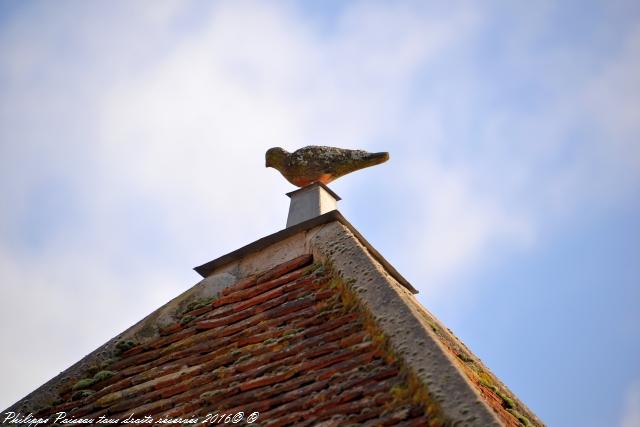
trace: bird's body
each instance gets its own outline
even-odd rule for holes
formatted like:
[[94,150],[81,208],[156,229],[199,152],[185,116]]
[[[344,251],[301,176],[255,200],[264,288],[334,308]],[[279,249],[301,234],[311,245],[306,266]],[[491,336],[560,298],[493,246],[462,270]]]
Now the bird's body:
[[389,159],[389,154],[385,152],[371,153],[361,150],[353,150],[322,146],[308,146],[290,153],[279,147],[270,148],[266,154],[266,166],[275,168],[291,183],[299,187],[303,187],[315,182],[326,184],[342,176],[354,171],[382,163]]

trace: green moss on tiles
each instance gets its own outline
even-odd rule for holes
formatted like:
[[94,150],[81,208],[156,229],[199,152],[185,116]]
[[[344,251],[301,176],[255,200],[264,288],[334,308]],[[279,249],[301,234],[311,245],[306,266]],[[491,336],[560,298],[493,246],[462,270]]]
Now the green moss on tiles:
[[395,400],[406,400],[409,395],[408,393],[409,393],[408,387],[404,384],[397,384],[391,388],[390,393]]
[[319,275],[317,274],[322,274],[324,271],[324,267],[322,263],[318,262],[312,264],[305,268],[304,275],[314,274]]
[[116,344],[115,348],[115,352],[117,355],[121,355],[121,354],[138,345],[135,341],[131,340],[121,340]]
[[502,404],[505,409],[514,409],[516,405],[514,401],[508,396],[499,390],[496,390],[496,393],[503,403]]
[[437,326],[436,323],[430,320],[427,321],[427,322],[432,330],[433,332],[437,334],[439,331]]
[[195,300],[190,302],[185,308],[183,312],[184,313],[185,313],[205,307],[209,305],[214,301],[217,299],[213,297],[209,297],[211,298],[199,298]]
[[85,373],[86,376],[92,376],[100,370],[100,367],[98,363],[96,363],[86,368]]
[[[336,290],[339,297],[338,302],[342,304],[344,313],[359,312],[363,327],[371,338],[374,345],[380,349],[386,363],[398,366],[404,383],[391,388],[391,393],[395,400],[407,401],[423,407],[430,420],[430,425],[435,426],[449,425],[449,421],[445,417],[440,406],[430,394],[426,387],[410,367],[404,364],[401,357],[397,355],[388,338],[378,326],[377,321],[362,303],[353,288],[355,280],[344,280],[337,274],[333,272],[325,286],[330,289]],[[329,264],[326,268],[329,272],[334,271]]]
[[84,378],[75,383],[72,388],[72,391],[87,389],[96,383],[96,380],[93,378]]
[[507,410],[511,409],[515,409],[516,406],[514,401],[510,397],[494,384],[486,373],[483,375],[479,375],[480,383],[494,392],[502,401],[502,406]]
[[108,369],[115,361],[115,359],[111,358],[109,358],[102,361],[99,366],[100,369],[98,370],[108,370]]
[[507,409],[507,411],[511,414],[517,419],[520,424],[526,427],[533,427],[533,425],[528,418],[516,410],[514,409]]
[[485,373],[486,374],[479,374],[478,376],[480,384],[481,384],[490,389],[493,391],[497,390],[497,388],[493,383],[489,376]]
[[328,286],[329,288],[337,290],[342,304],[346,313],[351,312],[360,308],[360,304],[357,296],[350,290],[349,285],[335,274],[333,274],[329,281]]
[[462,361],[466,363],[474,362],[473,361],[473,360],[468,354],[464,352],[461,352],[456,354],[456,356]]
[[96,382],[104,381],[116,375],[116,372],[107,370],[102,370],[95,374],[93,378]]
[[186,315],[182,317],[179,322],[181,326],[184,326],[188,324],[194,320],[195,318],[195,317],[190,315]]
[[80,390],[73,393],[72,398],[73,401],[81,400],[94,394],[95,392],[92,390]]
[[[505,386],[495,382],[496,381],[480,361],[472,357],[472,354],[465,344],[454,335],[450,329],[446,329],[439,327],[432,317],[422,310],[418,310],[419,316],[429,325],[440,341],[443,344],[462,361],[465,371],[470,378],[475,381],[477,376],[478,383],[488,388],[500,398],[502,406],[505,410],[512,413],[517,413],[526,420],[526,416],[516,410],[516,408],[520,409]],[[518,421],[523,425],[535,425],[527,419],[527,424],[520,420]]]

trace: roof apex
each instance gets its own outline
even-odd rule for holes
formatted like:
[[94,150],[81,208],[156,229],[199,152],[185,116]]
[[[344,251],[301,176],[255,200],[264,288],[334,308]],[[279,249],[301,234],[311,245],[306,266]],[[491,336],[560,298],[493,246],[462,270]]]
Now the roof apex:
[[194,270],[204,278],[208,276],[219,268],[242,258],[249,254],[258,252],[267,247],[275,243],[286,239],[300,232],[306,231],[321,225],[336,221],[342,224],[350,230],[353,234],[368,251],[389,273],[399,283],[415,295],[419,292],[376,250],[352,224],[348,222],[344,216],[336,209],[310,219],[299,223],[257,240],[240,248],[194,268]]

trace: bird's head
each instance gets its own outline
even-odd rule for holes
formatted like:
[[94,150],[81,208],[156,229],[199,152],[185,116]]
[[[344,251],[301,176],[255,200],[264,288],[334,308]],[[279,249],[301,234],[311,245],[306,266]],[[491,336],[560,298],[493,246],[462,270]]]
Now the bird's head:
[[287,151],[279,147],[274,147],[269,149],[268,149],[265,156],[266,160],[266,167],[273,167],[279,169],[283,167],[285,163],[286,157],[288,153]]

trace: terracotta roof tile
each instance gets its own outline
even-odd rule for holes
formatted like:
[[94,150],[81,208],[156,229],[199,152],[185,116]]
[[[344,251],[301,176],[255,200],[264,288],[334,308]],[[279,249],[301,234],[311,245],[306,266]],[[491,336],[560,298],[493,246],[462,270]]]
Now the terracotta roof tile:
[[391,356],[376,332],[371,330],[371,320],[365,312],[345,303],[344,286],[333,286],[336,279],[329,268],[311,264],[312,256],[305,255],[279,265],[272,269],[241,280],[221,292],[219,298],[174,315],[177,322],[159,329],[158,337],[126,350],[107,368],[115,373],[111,378],[87,386],[92,393],[73,401],[73,390],[68,390],[60,396],[66,401],[49,409],[49,414],[64,410],[74,417],[95,417],[103,415],[120,419],[133,412],[138,416],[200,417],[216,411],[235,412],[260,412],[259,424],[265,426],[308,425],[442,425],[425,410],[434,403],[416,400],[416,396],[394,392],[399,388],[406,388],[412,374]]

